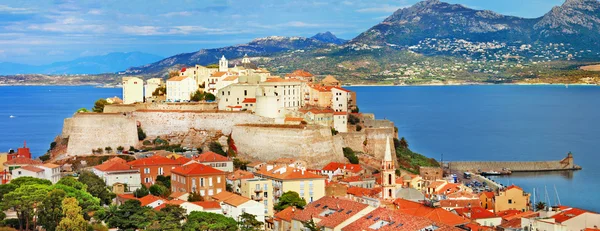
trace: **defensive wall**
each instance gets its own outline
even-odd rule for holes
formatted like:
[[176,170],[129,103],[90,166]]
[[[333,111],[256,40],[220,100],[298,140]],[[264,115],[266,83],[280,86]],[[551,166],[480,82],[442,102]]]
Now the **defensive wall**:
[[573,170],[581,170],[580,166],[574,164],[573,156],[569,153],[565,159],[553,161],[480,161],[464,161],[448,162],[448,167],[453,170],[470,171],[476,172],[479,170],[486,171],[495,170],[493,171],[509,170],[512,172],[529,172],[550,171]]
[[67,155],[80,155],[91,154],[93,149],[109,147],[116,151],[118,146],[127,147],[136,145],[138,141],[136,122],[131,116],[120,113],[77,113],[71,118],[65,119],[62,134],[62,138],[68,138]]
[[342,150],[344,143],[340,136],[332,136],[330,128],[321,126],[307,125],[308,126],[296,125],[287,126],[285,125],[275,126],[250,124],[244,125],[237,125],[233,127],[232,138],[239,152],[244,155],[254,158],[261,161],[267,161],[279,158],[295,158],[306,161],[310,168],[321,168],[331,161],[346,162]]
[[147,103],[125,104],[117,104],[105,105],[103,113],[113,113],[132,112],[138,110],[155,110],[178,111],[202,111],[217,110],[217,102],[191,102],[187,103]]

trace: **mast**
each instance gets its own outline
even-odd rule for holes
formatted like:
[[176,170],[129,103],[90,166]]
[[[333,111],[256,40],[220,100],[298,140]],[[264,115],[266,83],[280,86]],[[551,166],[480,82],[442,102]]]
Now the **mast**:
[[545,184],[545,197],[547,205],[547,208],[550,208],[551,207],[550,202],[550,201],[547,190],[547,186]]
[[534,186],[533,191],[533,210],[535,213],[537,209],[536,200],[536,190]]
[[556,196],[558,203],[558,205],[561,205],[561,203],[559,195],[556,188],[556,185],[554,185],[554,188]]

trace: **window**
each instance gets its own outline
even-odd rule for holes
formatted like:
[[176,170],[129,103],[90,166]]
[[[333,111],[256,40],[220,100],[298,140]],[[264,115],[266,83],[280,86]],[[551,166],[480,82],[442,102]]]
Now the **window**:
[[163,168],[161,167],[159,167],[158,172],[159,175],[163,175],[164,171],[163,173]]
[[213,195],[213,190],[211,189],[208,190],[208,195],[211,196]]
[[247,90],[244,90],[244,96],[247,96]]
[[209,187],[212,187],[213,186],[212,177],[210,177],[209,179],[208,177],[209,183]]
[[204,178],[200,178],[200,187],[204,187]]
[[196,180],[194,179],[192,179],[192,185],[195,186],[196,184]]
[[146,177],[145,179],[145,183],[150,183],[150,178]]
[[221,183],[221,178],[219,175],[217,178],[217,183]]
[[508,204],[512,204],[513,203],[512,199],[509,199],[508,202]]
[[223,190],[220,188],[218,188],[216,192],[217,192],[217,194],[221,192]]
[[145,168],[144,171],[145,174],[150,174],[150,168]]
[[205,190],[200,190],[200,194],[201,196],[205,196]]

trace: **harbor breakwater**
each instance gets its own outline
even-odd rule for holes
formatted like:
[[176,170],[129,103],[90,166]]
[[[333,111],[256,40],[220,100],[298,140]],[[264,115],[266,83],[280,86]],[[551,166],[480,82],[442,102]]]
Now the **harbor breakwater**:
[[458,161],[448,162],[448,168],[453,170],[468,171],[478,172],[479,171],[499,171],[522,172],[533,172],[554,171],[577,170],[581,170],[581,167],[574,163],[574,159],[572,154],[568,153],[566,157],[561,160],[549,161]]

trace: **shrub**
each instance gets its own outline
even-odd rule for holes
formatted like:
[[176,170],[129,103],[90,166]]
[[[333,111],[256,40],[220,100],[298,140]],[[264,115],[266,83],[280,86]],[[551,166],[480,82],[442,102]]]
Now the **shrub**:
[[348,159],[350,163],[355,164],[359,164],[359,160],[355,153],[352,149],[348,147],[344,147],[343,150],[344,156]]
[[360,123],[360,118],[359,118],[356,116],[352,114],[349,114],[348,121],[348,123],[352,125],[356,125],[356,124]]
[[360,107],[356,106],[350,111],[353,113],[359,113],[359,108]]
[[332,127],[331,130],[333,136],[334,134],[334,136],[338,134],[339,133],[336,129]]
[[146,134],[145,133],[142,129],[141,126],[138,126],[137,128],[138,136],[138,140],[142,141],[143,140],[146,138]]
[[113,149],[112,151],[112,147],[108,146],[109,147],[105,147],[105,149],[104,149],[107,154],[108,154],[112,153]]
[[151,145],[152,143],[152,142],[148,140],[144,140],[143,143],[143,145]]
[[214,95],[211,93],[206,93],[205,96],[205,100],[208,101],[214,101],[216,99],[215,95]]
[[362,130],[362,126],[358,125],[356,125],[356,131],[361,131]]
[[223,156],[227,156],[227,153],[223,150],[223,146],[220,143],[216,142],[211,142],[209,145],[209,150],[215,153],[219,154]]

